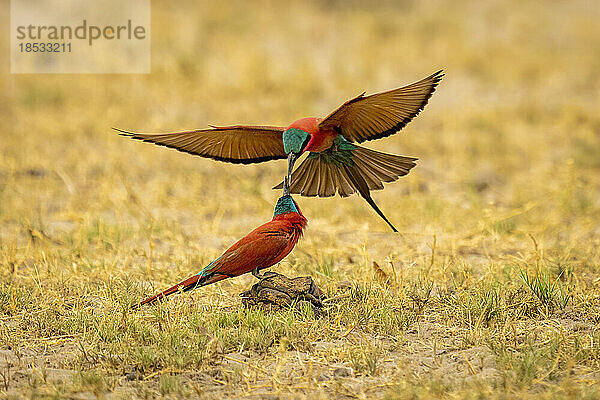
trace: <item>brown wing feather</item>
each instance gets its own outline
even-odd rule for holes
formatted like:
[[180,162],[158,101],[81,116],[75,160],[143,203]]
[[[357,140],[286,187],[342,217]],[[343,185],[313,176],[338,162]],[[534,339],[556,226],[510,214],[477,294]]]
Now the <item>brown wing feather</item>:
[[443,71],[441,70],[426,78],[407,86],[367,96],[363,94],[346,102],[319,123],[319,129],[333,129],[337,131],[350,141],[360,143],[367,140],[371,140],[389,136],[399,131],[415,117],[425,106],[443,76]]
[[[302,194],[304,196],[312,197],[316,196],[325,197],[330,197],[335,195],[336,191],[339,187],[336,183],[339,179],[329,179],[329,173],[338,174],[335,168],[329,168],[329,166],[321,161],[319,157],[307,157],[293,172],[290,184],[290,193]],[[283,183],[282,181],[272,189],[282,189]],[[324,171],[327,168],[331,169],[327,175]],[[354,193],[353,190],[345,196]],[[344,188],[348,186],[347,182]]]
[[[400,177],[406,175],[416,164],[417,158],[388,154],[357,146],[352,152],[353,167],[352,172],[357,176],[349,176],[347,170],[330,162],[326,162],[322,156],[308,157],[293,171],[290,187],[290,193],[311,197],[315,196],[328,197],[335,196],[336,192],[342,197],[347,197],[361,189],[376,190],[383,190],[383,184],[395,181]],[[357,188],[357,181],[366,184],[365,188]],[[280,189],[284,186],[282,182],[272,189]],[[357,179],[359,174],[363,179]]]
[[383,182],[387,183],[395,181],[400,177],[406,175],[416,164],[417,158],[388,154],[357,146],[353,153],[354,155],[353,160],[361,172],[368,184],[370,190],[379,190],[383,188]]
[[212,127],[208,129],[168,133],[140,133],[130,132],[115,128],[121,135],[135,139],[175,149],[184,152],[220,161],[245,164],[254,163],[277,159],[283,159],[287,157],[283,147],[282,134],[285,128],[270,126],[249,126],[235,125],[237,126]]
[[[300,192],[305,196],[312,197],[317,196],[318,180],[317,171],[320,165],[320,160],[316,159],[316,162],[309,163],[309,157],[303,162],[308,164],[307,166],[308,168],[305,182]],[[293,175],[292,178],[293,181]]]
[[351,182],[349,182],[347,177],[343,174],[342,174],[340,170],[336,168],[333,173],[336,187],[341,198],[342,197],[347,197],[351,195],[357,191],[353,186]]
[[323,190],[320,194],[320,197],[330,197],[336,195],[336,177],[335,166],[330,164],[326,164],[326,176],[325,181],[323,186]]

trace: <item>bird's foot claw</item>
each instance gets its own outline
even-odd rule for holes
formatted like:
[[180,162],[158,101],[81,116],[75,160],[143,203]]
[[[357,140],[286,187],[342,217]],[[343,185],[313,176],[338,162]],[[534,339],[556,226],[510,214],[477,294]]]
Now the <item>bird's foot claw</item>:
[[268,272],[263,273],[259,279],[262,280],[272,278],[279,275],[278,273],[270,271],[266,271]]
[[323,305],[322,301],[325,297],[311,277],[303,277],[289,278],[283,275],[269,271],[264,274],[259,282],[253,285],[251,289],[241,294],[245,306],[263,308],[263,309],[276,311],[286,308],[293,304],[297,307],[304,303],[310,304],[315,315],[319,315],[322,311]]
[[254,269],[253,271],[252,269],[252,275],[256,278],[260,280],[261,280],[278,275],[280,275],[276,273],[271,271],[267,271],[261,275],[258,269]]

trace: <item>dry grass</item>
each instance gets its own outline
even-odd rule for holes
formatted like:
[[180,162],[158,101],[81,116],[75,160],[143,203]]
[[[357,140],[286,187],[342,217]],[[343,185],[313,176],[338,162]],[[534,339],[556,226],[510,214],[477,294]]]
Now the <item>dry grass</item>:
[[[600,251],[600,49],[599,6],[593,2],[407,2],[364,6],[333,1],[316,4],[236,3],[218,6],[192,3],[173,6],[152,4],[152,75],[8,75],[5,59],[0,99],[0,397],[213,397],[354,398],[597,398],[600,394]],[[307,312],[266,313],[242,309],[238,294],[252,283],[252,276],[229,280],[136,312],[127,307],[146,295],[198,270],[237,238],[270,217],[277,192],[270,190],[286,169],[283,161],[254,166],[232,166],[124,140],[109,130],[113,126],[152,132],[234,123],[286,123],[304,116],[325,114],[349,97],[410,82],[443,67],[447,75],[424,112],[400,134],[368,146],[421,158],[410,175],[374,196],[402,234],[393,235],[361,199],[298,199],[311,224],[297,248],[276,270],[289,275],[311,275],[333,297],[326,316],[317,320]],[[346,292],[335,289],[344,281],[352,282]],[[8,26],[8,7],[3,7],[2,21]],[[8,55],[6,36],[1,46]]]

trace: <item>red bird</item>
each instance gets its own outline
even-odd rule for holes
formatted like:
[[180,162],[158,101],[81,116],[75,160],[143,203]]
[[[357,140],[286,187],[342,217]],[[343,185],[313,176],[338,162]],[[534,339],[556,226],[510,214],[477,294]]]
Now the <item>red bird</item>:
[[416,158],[388,154],[360,147],[356,144],[393,135],[399,131],[423,109],[443,76],[441,70],[421,80],[403,87],[367,96],[362,94],[346,102],[325,118],[304,118],[296,121],[287,127],[236,125],[189,131],[158,134],[129,132],[118,129],[124,136],[176,149],[185,152],[226,162],[248,164],[289,157],[289,175],[297,158],[307,151],[308,156],[292,175],[291,192],[307,196],[331,197],[338,193],[342,198],[358,192],[389,225],[393,230],[397,231],[377,206],[369,191],[383,189],[383,183],[392,182],[405,175],[415,166]]
[[307,219],[302,214],[297,204],[290,195],[286,187],[283,195],[277,202],[272,220],[258,227],[233,245],[219,257],[209,264],[197,274],[141,302],[138,306],[154,302],[180,290],[187,291],[232,277],[236,277],[251,272],[256,277],[260,279],[259,271],[278,263],[290,253],[300,238],[307,223]]

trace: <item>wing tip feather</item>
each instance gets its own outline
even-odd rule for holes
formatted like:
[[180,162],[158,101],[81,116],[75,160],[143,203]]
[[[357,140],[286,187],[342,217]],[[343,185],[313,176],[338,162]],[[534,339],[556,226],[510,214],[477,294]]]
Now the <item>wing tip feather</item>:
[[116,130],[120,136],[129,137],[133,137],[137,134],[135,132],[127,131],[116,127],[112,127],[112,128],[115,132]]
[[[377,93],[364,97],[364,93],[348,101],[324,118],[318,125],[322,128],[329,128],[334,129],[344,136],[348,140],[352,142],[361,143],[365,141],[378,139],[392,135],[396,133],[402,129],[418,115],[424,108],[435,91],[445,74],[443,68],[420,80],[409,85],[383,92]],[[364,127],[368,131],[361,134],[350,132],[344,134],[340,126],[340,121],[334,126],[330,120],[334,116],[339,113],[351,104],[374,96],[383,95],[403,90],[417,90],[425,92],[421,102],[408,115],[402,119],[394,126],[379,133],[376,133],[375,128],[370,126]],[[415,106],[411,105],[411,109]]]
[[364,141],[379,139],[385,137],[391,136],[401,130],[417,116],[418,116],[428,103],[433,94],[437,88],[439,83],[445,75],[443,69],[441,69],[428,77],[421,81],[425,81],[433,77],[434,78],[431,82],[431,85],[426,96],[425,95],[419,107],[417,107],[415,111],[411,113],[393,127],[377,135],[376,135],[356,142],[361,143]]
[[[190,149],[180,147],[176,144],[166,143],[155,140],[152,136],[160,136],[196,133],[211,131],[226,130],[234,128],[236,126],[228,127],[219,127],[211,125],[211,129],[205,129],[201,130],[161,133],[141,133],[129,131],[120,128],[112,127],[113,130],[117,131],[120,136],[126,137],[159,146],[176,150],[180,152],[203,157],[217,161],[226,162],[234,164],[249,164],[287,158],[287,156],[283,151],[283,144],[281,144],[281,151],[276,154],[239,159],[213,154],[202,154]],[[278,127],[256,127],[261,129],[273,131],[278,131]]]

